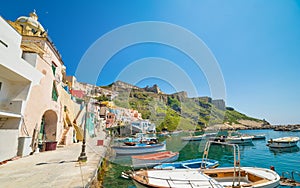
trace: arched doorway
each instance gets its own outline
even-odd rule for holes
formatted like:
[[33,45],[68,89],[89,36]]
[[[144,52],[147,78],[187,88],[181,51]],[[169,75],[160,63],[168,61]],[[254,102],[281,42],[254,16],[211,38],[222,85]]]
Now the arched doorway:
[[40,130],[39,137],[39,141],[43,142],[48,141],[56,141],[56,135],[58,118],[56,112],[52,110],[47,110],[43,115],[42,117]]

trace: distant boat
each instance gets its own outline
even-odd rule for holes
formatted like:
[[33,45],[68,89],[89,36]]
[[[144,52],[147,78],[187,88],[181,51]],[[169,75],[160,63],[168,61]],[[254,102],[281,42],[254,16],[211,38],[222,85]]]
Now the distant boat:
[[274,148],[284,148],[297,146],[297,142],[299,141],[299,137],[282,137],[280,138],[272,139],[268,140],[268,142],[267,146]]
[[224,140],[228,143],[233,144],[243,144],[252,143],[252,136],[229,136]]
[[[232,144],[247,144],[252,143],[252,140],[253,136],[244,135],[238,132],[229,132],[229,134],[225,139],[226,142]],[[232,135],[232,134],[236,134],[237,135]]]
[[256,135],[251,135],[253,136],[252,139],[253,140],[266,139],[266,138],[265,134],[260,134]]
[[219,136],[217,137],[211,137],[207,140],[211,141],[220,142],[225,142],[226,141],[226,137],[228,136]]
[[159,151],[163,151],[166,150],[166,142],[164,141],[165,142],[154,144],[137,143],[137,144],[132,146],[128,145],[116,145],[111,147],[115,152],[118,155],[133,155],[146,153],[150,153]]
[[184,131],[181,130],[176,131],[170,132],[171,135],[177,135],[181,133],[182,132]]
[[217,133],[206,133],[202,136],[205,136],[207,138],[216,137],[217,135]]
[[203,139],[204,137],[204,135],[199,135],[197,136],[193,136],[181,137],[181,140],[186,141],[199,141]]
[[290,131],[295,132],[300,132],[300,128],[296,128],[298,129],[293,129]]
[[216,160],[210,159],[196,158],[198,159],[194,159],[182,161],[170,163],[166,163],[152,167],[155,169],[184,169],[201,168],[201,166],[207,168],[216,168],[219,164],[220,163]]
[[135,145],[139,143],[151,144],[158,143],[158,139],[155,137],[150,137],[146,135],[140,134],[142,135],[136,135],[139,137],[132,137],[120,138],[114,139],[115,142],[124,143],[126,145],[131,145],[131,146]]
[[177,160],[179,156],[179,152],[165,151],[163,152],[153,153],[151,154],[131,156],[132,161],[132,165],[134,169],[135,168],[152,167],[159,164],[164,163],[172,162]]

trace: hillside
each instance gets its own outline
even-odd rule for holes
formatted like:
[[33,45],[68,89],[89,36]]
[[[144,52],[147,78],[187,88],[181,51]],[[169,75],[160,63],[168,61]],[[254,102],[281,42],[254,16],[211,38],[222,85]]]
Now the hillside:
[[164,128],[166,128],[171,131],[180,129],[187,130],[201,130],[207,127],[210,127],[217,124],[223,124],[232,125],[241,124],[241,120],[246,120],[260,124],[266,124],[263,120],[256,119],[236,111],[230,107],[225,108],[225,102],[222,100],[212,100],[211,98],[207,97],[188,98],[186,93],[182,92],[171,94],[163,94],[156,84],[153,87],[139,88],[123,82],[119,81],[109,86],[113,90],[118,92],[118,97],[114,98],[114,102],[117,106],[135,109],[142,113],[142,117],[145,119],[149,119],[157,125],[158,131]]

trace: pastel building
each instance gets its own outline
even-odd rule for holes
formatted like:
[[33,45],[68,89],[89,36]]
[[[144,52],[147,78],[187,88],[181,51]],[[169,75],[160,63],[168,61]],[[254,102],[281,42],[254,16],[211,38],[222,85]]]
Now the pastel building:
[[156,132],[156,128],[155,124],[152,123],[148,120],[139,120],[131,122],[131,124],[132,134],[137,133],[154,133]]
[[[10,26],[1,18],[1,31],[4,27],[5,32],[0,31],[1,41],[1,67],[4,63],[8,64],[6,69],[2,68],[0,76],[2,88],[0,92],[1,100],[1,111],[9,111],[14,114],[18,114],[19,116],[14,115],[18,120],[14,120],[14,126],[9,126],[6,118],[2,120],[4,125],[1,127],[6,129],[11,128],[18,130],[18,138],[26,138],[24,142],[18,144],[20,156],[29,154],[29,151],[35,151],[38,147],[42,150],[54,150],[57,144],[67,145],[73,142],[75,135],[80,135],[82,131],[83,119],[83,107],[73,101],[68,89],[66,89],[67,82],[66,77],[66,69],[59,53],[50,39],[42,25],[38,21],[38,17],[34,11],[29,17],[23,16],[19,17],[16,21],[6,21],[12,26]],[[15,145],[11,153],[0,159],[8,158],[16,156]],[[0,135],[0,139],[7,138]],[[19,64],[16,66],[11,66],[15,63]],[[6,55],[11,53],[11,56]],[[20,153],[20,150],[25,151]]]
[[[1,16],[0,18],[0,26],[1,30],[0,35],[0,161],[6,160],[16,156],[19,150],[20,155],[24,153],[28,154],[31,152],[30,147],[31,142],[30,133],[30,127],[25,123],[26,109],[29,102],[30,94],[32,92],[33,88],[40,84],[43,74],[41,73],[25,61],[22,57],[21,42],[22,38],[20,34],[13,29]],[[22,146],[26,145],[26,147]]]

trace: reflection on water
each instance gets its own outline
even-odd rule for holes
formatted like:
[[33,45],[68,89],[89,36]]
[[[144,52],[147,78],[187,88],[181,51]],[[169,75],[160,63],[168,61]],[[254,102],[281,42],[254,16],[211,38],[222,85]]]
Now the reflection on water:
[[281,148],[274,148],[270,147],[269,150],[275,154],[276,156],[276,154],[285,153],[292,153],[299,152],[300,150],[300,148],[297,146],[293,146],[295,147]]
[[[288,148],[274,149],[266,146],[266,141],[271,138],[289,136],[296,136],[300,137],[300,132],[284,132],[269,130],[245,130],[240,132],[247,134],[266,134],[266,140],[258,140],[254,140],[251,145],[239,145],[241,156],[241,166],[250,166],[254,167],[270,168],[270,166],[274,166],[276,170],[280,175],[284,172],[292,172],[294,169],[299,171],[300,167],[299,158],[300,160],[300,148],[298,147]],[[205,144],[205,140],[193,142],[182,142],[181,137],[190,135],[189,134],[184,132],[177,135],[171,135],[171,137],[165,138],[160,138],[160,141],[167,140],[167,150],[180,152],[179,161],[197,158],[202,158],[204,148]],[[111,161],[109,170],[105,173],[104,184],[105,188],[131,188],[135,186],[131,180],[122,179],[120,176],[122,171],[130,170],[131,160],[130,156],[119,156]],[[208,157],[219,161],[221,167],[233,166],[233,148],[228,146],[220,145],[211,145]],[[296,174],[295,179],[299,178]],[[222,135],[227,133],[218,133]],[[290,188],[287,185],[285,188]]]

